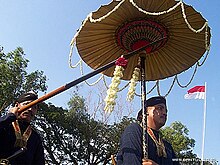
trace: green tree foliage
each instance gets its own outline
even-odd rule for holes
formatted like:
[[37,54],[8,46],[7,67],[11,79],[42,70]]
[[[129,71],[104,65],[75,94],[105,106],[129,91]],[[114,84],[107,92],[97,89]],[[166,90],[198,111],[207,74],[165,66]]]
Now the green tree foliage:
[[[172,144],[173,147],[176,154],[182,165],[196,165],[201,164],[201,159],[197,157],[197,155],[193,153],[193,149],[195,145],[195,140],[189,137],[189,131],[185,125],[178,121],[177,121],[166,127],[162,129],[161,128],[162,137]],[[204,165],[218,164],[216,163],[214,159],[213,162],[208,161],[204,161]]]
[[162,131],[163,138],[167,140],[167,141],[171,143],[178,158],[196,158],[196,155],[192,153],[193,148],[195,145],[195,140],[188,137],[189,133],[189,131],[181,122],[177,121],[173,123],[168,127],[163,128]]
[[[119,139],[123,126],[118,127],[117,124],[113,125],[108,125],[102,122],[94,120],[86,111],[85,100],[76,93],[75,93],[69,103],[69,109],[65,110],[62,108],[56,107],[51,104],[46,104],[44,103],[40,105],[40,109],[35,125],[40,132],[44,140],[44,144],[46,151],[46,156],[48,164],[84,164],[91,164],[95,165],[102,164],[104,165],[109,163],[111,159],[111,155],[117,151]],[[116,132],[119,127],[121,132]]]
[[38,70],[31,73],[27,73],[26,68],[27,70],[29,60],[25,58],[25,54],[22,48],[20,47],[19,47],[13,51],[6,54],[4,53],[2,49],[1,48],[0,55],[0,99],[1,97],[0,104],[0,110],[7,108],[21,93],[32,90],[36,92],[39,91],[46,91],[47,88],[46,83],[46,77],[47,76],[43,75],[43,71],[38,71]]

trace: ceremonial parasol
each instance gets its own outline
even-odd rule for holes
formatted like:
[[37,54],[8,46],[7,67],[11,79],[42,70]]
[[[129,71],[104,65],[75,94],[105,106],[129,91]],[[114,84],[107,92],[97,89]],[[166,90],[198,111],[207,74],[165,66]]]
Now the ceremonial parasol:
[[[211,33],[207,21],[203,18],[201,14],[194,10],[192,6],[187,5],[181,0],[178,1],[172,0],[114,0],[110,4],[102,6],[96,11],[89,14],[74,37],[71,43],[72,47],[76,43],[79,54],[84,62],[94,69],[97,69],[117,59],[127,53],[134,53],[133,57],[130,57],[123,75],[121,78],[125,80],[130,80],[133,74],[133,70],[139,65],[141,69],[141,75],[137,78],[141,81],[143,120],[143,122],[146,122],[144,112],[146,96],[146,90],[145,81],[150,81],[159,80],[179,74],[197,63],[206,51],[209,49]],[[112,67],[101,72],[105,75],[112,77],[115,75],[114,68]],[[148,157],[144,140],[145,135],[143,135],[143,145],[144,158]],[[146,46],[145,50],[137,53],[136,51]],[[145,131],[146,127],[143,128]]]
[[[195,11],[192,6],[186,5],[181,1],[177,2],[173,0],[135,0],[122,0],[120,1],[113,1],[108,5],[101,6],[97,11],[90,14],[83,23],[74,39],[76,39],[76,45],[79,53],[84,62],[88,64],[91,68],[96,69],[118,58],[123,54],[130,52],[159,39],[164,38],[162,41],[148,48],[145,56],[146,80],[154,80],[163,79],[180,73],[195,64],[203,55],[209,45],[210,35],[210,29],[206,21],[201,14]],[[139,56],[138,54],[130,58],[126,69],[124,73],[123,79],[127,80],[131,79],[133,68],[137,65]],[[113,76],[114,68],[110,68],[102,73],[108,76]]]

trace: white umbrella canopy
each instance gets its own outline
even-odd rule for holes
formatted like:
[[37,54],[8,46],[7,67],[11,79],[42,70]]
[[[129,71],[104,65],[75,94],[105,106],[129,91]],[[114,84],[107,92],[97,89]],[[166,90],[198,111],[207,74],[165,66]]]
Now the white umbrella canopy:
[[[146,80],[151,81],[163,79],[180,73],[186,70],[195,64],[203,55],[208,48],[210,41],[211,34],[207,23],[200,13],[196,12],[193,7],[185,4],[181,1],[177,2],[173,0],[122,0],[120,1],[113,1],[107,5],[101,6],[97,11],[90,14],[84,22],[75,38],[77,49],[84,62],[94,69],[101,67],[117,59],[122,55],[135,50],[160,39],[162,40],[147,48],[145,56]],[[122,80],[130,80],[134,69],[138,64],[139,53],[129,58]],[[104,74],[111,77],[113,76],[114,69],[113,67],[101,72]]]

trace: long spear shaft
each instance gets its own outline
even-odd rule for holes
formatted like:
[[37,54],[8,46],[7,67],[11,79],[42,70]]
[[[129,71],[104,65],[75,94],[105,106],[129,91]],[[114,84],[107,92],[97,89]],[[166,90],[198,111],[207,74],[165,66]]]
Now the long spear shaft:
[[[115,60],[111,62],[110,63],[103,66],[99,68],[94,71],[87,74],[75,80],[60,87],[52,91],[47,94],[44,95],[30,103],[24,106],[19,109],[19,112],[21,112],[33,106],[50,98],[72,87],[88,79],[97,74],[98,74],[115,65],[116,60]],[[162,38],[158,40],[140,48],[134,51],[128,53],[124,55],[121,55],[126,59],[127,59],[142,51],[151,46],[152,46],[157,43],[167,38]]]

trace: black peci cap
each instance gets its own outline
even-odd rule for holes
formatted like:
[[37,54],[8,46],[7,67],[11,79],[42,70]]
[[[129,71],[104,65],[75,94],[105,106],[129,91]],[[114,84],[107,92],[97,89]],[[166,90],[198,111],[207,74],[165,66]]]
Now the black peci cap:
[[31,91],[26,93],[25,93],[20,96],[16,101],[16,102],[20,103],[25,101],[34,100],[38,99],[38,96],[35,92]]
[[159,96],[155,96],[157,97],[152,97],[146,100],[146,107],[151,106],[152,106],[162,103],[166,105],[166,101],[165,97]]

